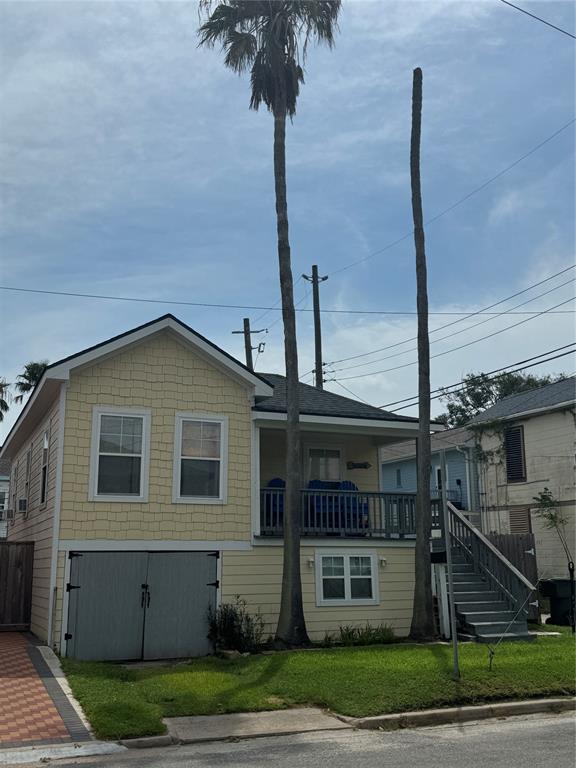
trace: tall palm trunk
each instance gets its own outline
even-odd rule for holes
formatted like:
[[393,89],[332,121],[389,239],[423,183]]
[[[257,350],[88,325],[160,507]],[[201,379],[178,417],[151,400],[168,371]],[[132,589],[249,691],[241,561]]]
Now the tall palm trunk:
[[427,273],[421,191],[420,168],[420,152],[422,97],[422,71],[418,67],[413,74],[412,119],[410,162],[416,267],[418,330],[417,344],[418,350],[418,376],[419,422],[417,457],[416,536],[415,561],[415,585],[412,621],[410,635],[415,639],[432,638],[435,634],[432,599],[430,543],[431,529],[430,481],[431,463],[430,424],[430,362],[428,324]]
[[301,458],[299,418],[298,363],[293,286],[290,252],[286,187],[285,148],[286,113],[286,99],[279,95],[274,111],[274,165],[278,252],[284,334],[287,415],[286,436],[286,480],[284,518],[284,538],[282,592],[276,639],[286,645],[303,645],[309,642],[305,625],[302,598],[300,558],[300,464]]

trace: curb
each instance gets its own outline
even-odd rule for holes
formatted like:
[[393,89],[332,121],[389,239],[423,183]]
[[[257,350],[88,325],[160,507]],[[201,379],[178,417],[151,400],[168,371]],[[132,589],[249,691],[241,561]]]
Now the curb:
[[576,697],[563,697],[498,703],[408,712],[362,718],[340,718],[356,728],[370,730],[390,730],[421,727],[455,723],[461,723],[491,718],[499,718],[517,715],[533,714],[546,712],[557,713],[576,710]]
[[156,735],[158,736],[143,737],[120,740],[121,745],[130,749],[138,749],[173,746],[176,743],[170,735]]
[[[392,730],[468,722],[493,718],[502,718],[511,716],[544,713],[559,713],[576,710],[576,697],[553,698],[506,702],[400,713],[362,718],[354,718],[331,714],[339,720],[352,728],[368,730]],[[167,734],[163,735],[122,740],[118,743],[127,748],[137,749],[173,746],[232,740],[236,741],[266,737],[287,736],[304,731],[284,731],[259,733],[190,739],[178,739]],[[307,733],[331,730],[324,728],[317,731],[306,730]]]

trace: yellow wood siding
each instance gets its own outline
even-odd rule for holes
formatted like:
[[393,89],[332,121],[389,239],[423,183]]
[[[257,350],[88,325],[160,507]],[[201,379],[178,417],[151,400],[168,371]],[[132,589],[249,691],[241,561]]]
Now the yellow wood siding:
[[[28,494],[28,509],[26,515],[16,511],[14,520],[8,523],[7,541],[34,541],[34,558],[32,592],[31,631],[46,642],[48,635],[48,622],[50,599],[50,574],[53,536],[53,522],[56,491],[56,472],[58,445],[59,405],[57,399],[48,410],[40,423],[12,461],[10,497],[10,506],[15,495],[17,511],[18,499],[25,497],[26,470],[26,456],[28,451],[32,446],[29,487]],[[44,433],[49,431],[49,446],[46,503],[41,504],[41,478],[42,456]]]
[[[408,546],[368,547],[365,551],[377,554],[380,598],[379,605],[349,606],[316,606],[315,568],[308,561],[314,561],[316,550],[336,550],[328,544],[322,547],[302,546],[301,553],[302,587],[305,616],[309,635],[314,640],[322,640],[326,632],[336,632],[341,625],[365,625],[368,620],[373,626],[382,623],[392,626],[398,636],[408,635],[411,620],[414,583],[414,547]],[[246,600],[250,612],[260,611],[266,623],[265,633],[274,635],[278,615],[281,589],[283,550],[281,546],[258,546],[250,551],[227,551],[222,553],[221,594],[222,602],[232,602],[237,594]],[[338,547],[344,553],[347,549],[356,550],[353,540],[348,548]],[[386,558],[386,566],[380,565],[380,558]]]
[[[378,450],[372,437],[366,436],[353,436],[334,433],[323,433],[302,431],[302,482],[305,489],[308,480],[307,447],[339,448],[341,452],[342,472],[342,480],[349,480],[356,484],[360,490],[370,492],[379,490],[378,461]],[[285,439],[285,432],[273,429],[262,429],[260,435],[260,473],[261,487],[265,487],[272,478],[286,478]],[[357,463],[368,462],[371,466],[366,469],[347,469],[346,465],[349,461]]]
[[[245,540],[250,537],[251,503],[251,403],[249,389],[212,365],[180,343],[169,333],[164,332],[85,369],[71,372],[66,405],[62,503],[60,533],[61,539],[88,539]],[[88,501],[93,406],[139,407],[151,409],[149,490],[148,502]],[[229,422],[228,471],[228,497],[226,504],[173,504],[172,497],[175,422],[178,411],[209,413],[228,416]]]

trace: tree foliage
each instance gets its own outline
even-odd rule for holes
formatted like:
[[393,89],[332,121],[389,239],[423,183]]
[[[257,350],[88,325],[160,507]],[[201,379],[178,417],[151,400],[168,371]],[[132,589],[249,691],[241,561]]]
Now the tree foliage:
[[4,420],[4,415],[8,412],[11,399],[10,386],[6,379],[2,377],[0,380],[0,422]]
[[447,411],[434,419],[450,428],[464,426],[468,424],[475,416],[506,397],[547,385],[565,378],[564,374],[552,375],[539,375],[510,372],[495,377],[482,373],[470,373],[463,378],[462,388],[455,392],[450,392],[447,388],[442,389],[443,394],[441,398],[447,405]]
[[18,403],[22,402],[24,395],[32,391],[41,379],[48,365],[48,360],[37,361],[33,361],[26,364],[22,374],[18,375],[14,387],[19,394],[14,397],[14,401]]
[[302,598],[300,554],[300,486],[301,447],[300,441],[298,359],[288,218],[286,172],[286,117],[294,117],[300,86],[304,81],[303,66],[309,41],[333,45],[341,2],[337,0],[222,0],[218,3],[208,0],[200,0],[200,12],[207,17],[199,29],[200,45],[213,46],[220,43],[226,66],[237,73],[250,72],[251,90],[250,108],[257,110],[263,103],[274,116],[273,157],[278,257],[283,321],[286,374],[286,486],[285,490],[282,592],[276,637],[278,643],[284,645],[304,645],[309,642],[306,630]]

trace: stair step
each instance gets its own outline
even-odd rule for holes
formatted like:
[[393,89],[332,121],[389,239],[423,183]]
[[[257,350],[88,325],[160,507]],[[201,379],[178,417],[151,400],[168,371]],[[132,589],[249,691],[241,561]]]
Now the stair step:
[[474,573],[474,569],[471,564],[463,563],[453,563],[452,569],[454,574],[461,573],[461,574],[470,573]]
[[478,634],[476,637],[477,642],[484,643],[495,643],[500,640],[507,641],[527,641],[527,642],[535,640],[535,636],[526,632],[520,633],[507,633],[503,634],[487,633]]
[[458,610],[458,613],[466,623],[474,624],[480,622],[509,622],[514,618],[515,614],[513,611],[502,609],[504,610],[467,611]]
[[458,584],[459,586],[467,584],[472,584],[474,585],[479,584],[489,586],[487,582],[479,575],[474,573],[467,573],[463,574],[453,574],[453,578],[454,584]]
[[498,601],[497,599],[490,600],[472,599],[457,599],[455,602],[456,609],[459,614],[465,614],[469,612],[492,611],[497,612],[510,610],[508,604],[502,601]]
[[485,582],[479,580],[477,581],[453,582],[454,591],[457,596],[461,593],[472,592],[491,592],[492,590],[491,586]]
[[458,607],[461,603],[481,602],[485,604],[500,603],[500,596],[495,592],[480,590],[476,590],[472,591],[459,591],[455,593],[455,603]]
[[485,583],[480,576],[476,574],[472,571],[467,571],[465,572],[453,572],[453,579],[454,583],[470,582]]
[[502,633],[511,634],[526,634],[528,630],[526,621],[521,620],[513,623],[507,622],[474,622],[466,621],[466,627],[472,630],[475,635],[484,635],[488,634],[501,635]]

